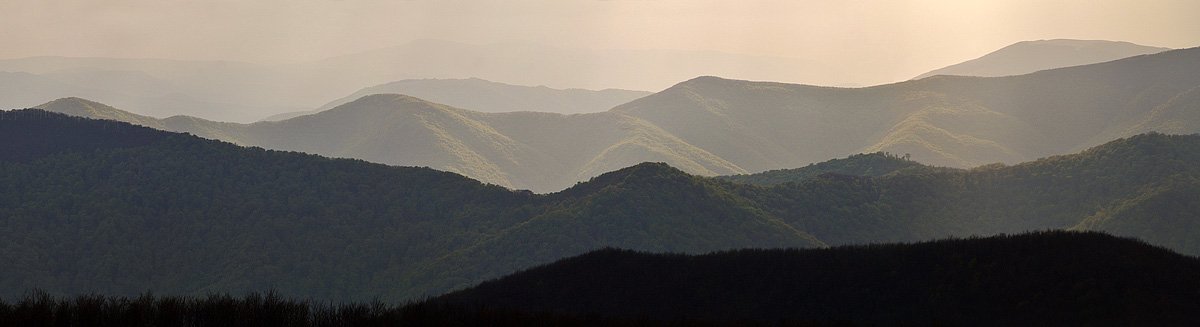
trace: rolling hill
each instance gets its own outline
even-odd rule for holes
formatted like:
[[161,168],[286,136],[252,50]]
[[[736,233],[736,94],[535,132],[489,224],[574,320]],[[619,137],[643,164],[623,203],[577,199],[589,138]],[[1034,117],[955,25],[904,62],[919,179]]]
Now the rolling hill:
[[937,241],[924,243],[858,246],[805,250],[743,250],[702,255],[653,254],[609,248],[524,271],[441,297],[432,301],[496,308],[588,316],[693,320],[769,324],[797,323],[855,325],[972,325],[976,326],[1053,325],[1186,325],[1200,323],[1194,312],[1200,309],[1200,284],[1193,276],[1200,272],[1200,261],[1136,241],[1095,233],[1046,232],[1008,236]]
[[1028,74],[1036,71],[1097,63],[1171,50],[1167,48],[1143,46],[1127,42],[1092,40],[1055,39],[1018,42],[978,58],[925,73],[914,78],[919,79],[937,75],[948,75],[990,77]]
[[919,163],[893,154],[880,152],[865,154],[858,154],[840,159],[835,159],[799,168],[774,170],[751,174],[716,176],[717,179],[740,183],[768,186],[794,182],[800,182],[830,174],[875,177],[886,175],[904,169],[912,167],[925,167]]

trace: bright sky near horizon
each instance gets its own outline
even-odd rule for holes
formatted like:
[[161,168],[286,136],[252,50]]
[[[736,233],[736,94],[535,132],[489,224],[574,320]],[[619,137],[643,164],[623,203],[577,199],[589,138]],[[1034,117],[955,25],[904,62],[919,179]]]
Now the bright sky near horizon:
[[270,63],[297,62],[403,44],[417,39],[439,39],[478,44],[518,42],[602,49],[657,49],[702,50],[797,58],[824,65],[842,66],[849,70],[879,71],[880,80],[904,79],[929,70],[971,59],[1017,41],[1061,38],[1121,40],[1146,45],[1179,48],[1200,46],[1200,0],[1061,0],[961,0],[836,1],[590,0],[451,0],[447,1],[333,0],[5,0],[0,5],[0,59],[47,55],[190,59],[220,59]]

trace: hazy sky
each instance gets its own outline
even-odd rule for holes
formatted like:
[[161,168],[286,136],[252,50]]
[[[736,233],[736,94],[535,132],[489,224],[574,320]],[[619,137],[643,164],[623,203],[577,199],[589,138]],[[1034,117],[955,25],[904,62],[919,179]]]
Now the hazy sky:
[[1083,0],[1079,1],[1013,0],[983,1],[959,0],[861,1],[716,1],[694,0],[598,1],[553,0],[537,1],[251,0],[0,0],[0,59],[44,55],[237,60],[267,63],[295,62],[403,44],[416,39],[440,39],[479,44],[503,42],[529,42],[564,46],[615,49],[659,49],[704,50],[789,57],[848,69],[877,71],[883,79],[901,80],[929,70],[970,59],[1021,40],[1064,38],[1121,40],[1147,45],[1178,48],[1200,46],[1200,0]]

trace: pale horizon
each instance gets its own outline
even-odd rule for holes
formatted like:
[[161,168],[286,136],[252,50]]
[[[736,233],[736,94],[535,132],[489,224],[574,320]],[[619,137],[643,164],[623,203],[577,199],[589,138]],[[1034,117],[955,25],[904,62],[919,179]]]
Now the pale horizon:
[[901,81],[934,69],[973,59],[1010,44],[1027,40],[1068,39],[1124,41],[1146,46],[1185,48],[1200,45],[1200,21],[1193,19],[1200,3],[1191,1],[994,1],[946,2],[934,1],[847,1],[825,2],[757,1],[748,2],[664,0],[658,1],[398,1],[357,0],[179,1],[121,0],[99,3],[83,0],[40,1],[19,0],[0,2],[0,43],[13,46],[0,48],[0,59],[45,56],[237,61],[264,64],[297,63],[391,47],[429,39],[476,45],[519,43],[581,49],[702,51],[790,59],[817,67],[836,67],[839,73],[825,73],[810,81],[780,81],[824,85],[873,85]]

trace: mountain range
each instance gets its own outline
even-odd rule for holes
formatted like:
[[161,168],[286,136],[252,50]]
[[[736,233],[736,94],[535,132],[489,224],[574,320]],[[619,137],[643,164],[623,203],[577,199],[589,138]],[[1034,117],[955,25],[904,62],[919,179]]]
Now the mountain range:
[[[185,115],[220,121],[251,122],[273,115],[318,109],[322,105],[368,86],[415,79],[463,79],[472,77],[520,85],[544,85],[559,89],[605,89],[659,90],[679,81],[705,73],[756,79],[791,80],[837,77],[837,70],[788,58],[756,56],[703,51],[651,50],[612,50],[559,47],[527,43],[484,44],[480,45],[437,40],[418,40],[406,44],[306,62],[271,64],[223,61],[115,58],[35,57],[0,60],[0,85],[38,85],[24,88],[0,87],[0,108],[23,108],[61,97],[83,97],[128,109],[139,114],[161,117]],[[582,112],[579,106],[563,108],[521,108],[517,110],[546,110],[567,113]],[[463,107],[485,111],[512,111],[507,109],[469,106],[465,101]],[[447,94],[448,90],[419,94],[439,99],[431,93]]]
[[[597,90],[618,89],[658,91],[695,76],[711,75],[750,80],[791,81],[833,86],[866,85],[888,82],[876,76],[853,76],[840,67],[793,59],[700,51],[584,49],[519,43],[477,45],[435,40],[424,40],[396,46],[308,62],[280,64],[260,64],[241,62],[114,58],[37,57],[0,60],[0,108],[26,108],[55,98],[82,97],[149,116],[162,117],[185,115],[212,120],[248,123],[274,115],[328,109],[322,105],[377,84],[366,92],[397,92],[461,108],[487,112],[527,110],[573,113],[606,110],[624,101],[598,99],[631,99],[624,92],[602,91],[597,96],[567,95],[548,95],[547,90],[527,90],[460,79],[473,77],[519,85],[543,85],[579,94],[578,88]],[[1032,55],[1007,55],[1005,50],[989,56],[1001,59],[971,64],[978,72],[1004,71],[1009,75],[1033,71],[1010,71],[1010,66],[1053,68],[1118,59],[1121,54],[1139,54],[1124,48],[1144,48],[1113,41],[1055,41],[1023,42],[1006,48],[1027,48],[1044,42],[1088,42],[1100,45],[1083,47],[1076,51],[1057,46],[1055,51],[1017,51]],[[564,106],[556,105],[565,98],[583,98]],[[359,93],[337,103],[343,103],[367,94]],[[440,82],[427,79],[451,79]],[[973,74],[959,70],[956,74]]]
[[1140,55],[1157,53],[1171,49],[1167,48],[1144,46],[1126,42],[1095,40],[1054,39],[1050,40],[1023,41],[1005,47],[978,58],[925,73],[914,78],[918,79],[938,75],[951,75],[989,77],[1019,75],[1050,69],[1099,63]]
[[[1200,254],[1196,222],[1200,216],[1200,135],[1143,134],[1110,142],[1081,152],[1014,165],[991,165],[966,170],[913,164],[857,177],[835,167],[873,167],[880,161],[873,155],[861,155],[812,166],[830,170],[762,186],[691,175],[663,163],[642,163],[599,175],[560,192],[542,195],[487,185],[453,173],[245,147],[108,120],[85,119],[39,110],[0,111],[0,217],[0,249],[0,288],[6,298],[36,286],[58,295],[85,292],[133,295],[149,289],[174,295],[276,289],[285,294],[334,299],[416,299],[470,286],[482,281],[604,247],[693,254],[744,248],[810,248],[869,243],[922,241],[953,236],[987,235],[1049,229],[1095,231],[1136,238],[1189,255]],[[377,96],[358,101],[395,100],[397,96]],[[455,111],[426,107],[431,113]],[[336,109],[309,117],[340,112]]]
[[[1012,164],[1052,155],[1076,152],[1114,139],[1153,131],[1182,134],[1200,132],[1200,51],[1200,47],[1138,56],[1104,63],[1047,70],[1024,75],[1000,77],[939,76],[867,88],[837,88],[699,77],[600,113],[569,115],[533,112],[486,113],[456,108],[404,95],[370,95],[318,113],[280,121],[249,124],[222,123],[187,117],[173,117],[148,123],[142,118],[131,122],[246,145],[360,159],[393,165],[422,166],[459,173],[482,181],[511,188],[547,192],[560,190],[599,174],[646,161],[664,162],[696,175],[729,175],[792,168],[858,153],[885,152],[908,155],[912,160],[937,166],[965,168],[994,163]],[[106,118],[135,116],[106,106],[77,99],[63,99],[37,107],[71,114],[89,111],[73,107],[102,108],[110,114],[88,116]]]

